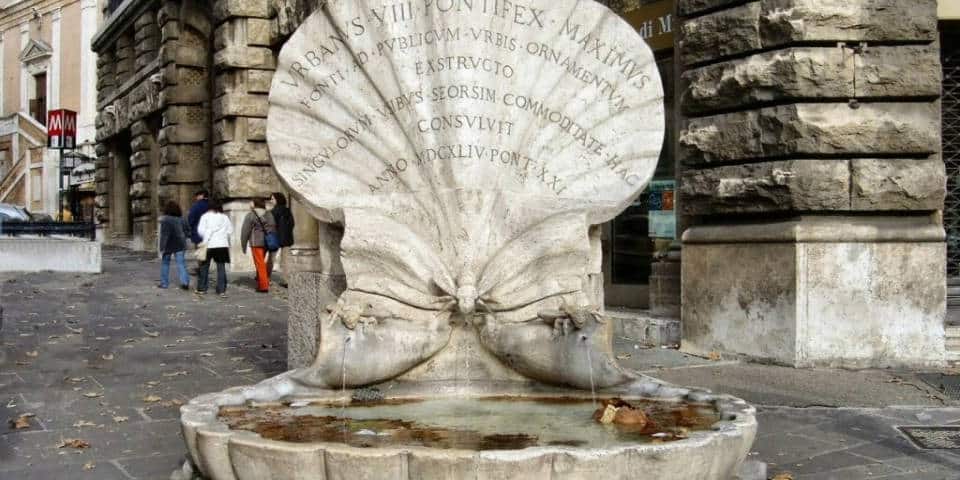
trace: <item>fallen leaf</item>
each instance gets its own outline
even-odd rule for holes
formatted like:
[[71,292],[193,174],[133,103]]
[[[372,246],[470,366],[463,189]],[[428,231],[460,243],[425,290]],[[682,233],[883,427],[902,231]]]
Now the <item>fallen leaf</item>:
[[714,361],[716,361],[721,360],[722,356],[719,352],[710,352],[708,355],[708,359]]
[[160,384],[156,381],[149,381],[145,383],[150,387],[154,387]]
[[252,372],[253,370],[252,368],[248,368],[246,369],[240,369],[234,370],[234,373],[239,373],[239,374]]
[[200,357],[212,357],[215,355],[211,353],[202,353],[201,352]]
[[71,331],[72,333],[77,334],[82,334],[83,332],[83,328],[74,328],[67,326],[67,329]]
[[781,473],[775,476],[774,476],[772,480],[794,480],[794,476],[790,473]]
[[19,360],[15,362],[16,365],[21,366],[29,366],[32,364],[29,362],[23,361],[19,361]]
[[144,332],[147,336],[152,337],[157,337],[159,336],[159,332],[152,332],[144,330]]
[[31,413],[21,415],[15,419],[10,419],[10,424],[12,429],[18,430],[30,428],[29,418],[36,416]]
[[91,398],[98,398],[103,396],[103,392],[87,392],[83,394],[84,397]]
[[618,355],[615,357],[620,360],[625,360],[631,358],[631,354],[627,353],[622,354]]
[[83,467],[84,470],[92,470],[95,468],[95,464],[91,461],[84,464]]
[[114,355],[112,354],[105,354],[100,357],[104,360],[109,361],[114,359]]
[[116,423],[123,423],[127,421],[128,419],[128,417],[124,416],[114,416],[113,419]]
[[162,376],[167,377],[185,376],[189,374],[189,372],[185,371],[175,371],[177,372],[163,373]]
[[85,377],[71,377],[70,379],[69,377],[69,381],[73,383],[80,383],[85,381]]
[[73,424],[73,427],[78,428],[89,427],[96,426],[96,424],[85,420],[81,420]]
[[6,408],[14,408],[18,405],[17,404],[14,399],[10,399],[6,405]]
[[95,340],[100,341],[105,341],[110,339],[112,337],[107,336],[105,337],[95,337]]
[[39,353],[38,351],[30,351],[25,353],[25,355],[28,357],[34,358],[38,357]]
[[89,443],[81,439],[68,439],[64,440],[58,448],[66,448],[66,447],[78,449],[83,449],[91,447]]
[[154,395],[149,395],[145,397],[144,396],[143,401],[147,403],[152,403],[161,401],[162,399],[161,397]]

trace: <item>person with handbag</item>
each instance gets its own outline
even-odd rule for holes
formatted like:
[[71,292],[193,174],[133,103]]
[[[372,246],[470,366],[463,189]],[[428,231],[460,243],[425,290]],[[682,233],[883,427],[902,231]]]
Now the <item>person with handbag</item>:
[[276,192],[271,195],[271,202],[273,206],[269,213],[273,216],[276,226],[276,230],[280,247],[277,251],[269,253],[267,259],[267,274],[272,278],[275,264],[277,256],[281,256],[281,262],[283,259],[284,249],[290,247],[294,244],[294,233],[295,221],[290,208],[288,207],[286,196],[280,192]]
[[229,248],[230,244],[230,237],[233,232],[233,226],[229,217],[223,213],[222,204],[216,200],[211,200],[207,212],[202,215],[198,223],[197,231],[202,241],[197,246],[196,255],[199,262],[197,290],[196,294],[205,294],[208,288],[210,263],[214,261],[217,265],[217,279],[216,292],[222,297],[226,296],[227,279],[226,272],[226,264],[230,262]]
[[190,228],[187,220],[182,217],[182,211],[177,202],[170,200],[165,204],[162,215],[159,220],[160,225],[158,246],[161,254],[161,280],[158,287],[166,290],[169,286],[169,269],[172,257],[175,261],[179,277],[181,290],[189,290],[189,275],[186,268],[185,259],[185,252],[187,245],[187,240],[190,236]]
[[276,231],[276,223],[271,213],[265,209],[265,199],[256,197],[251,204],[251,210],[246,216],[243,222],[241,232],[241,249],[244,254],[249,243],[256,271],[257,291],[265,293],[269,291],[270,280],[266,264],[266,253],[277,251],[280,247]]

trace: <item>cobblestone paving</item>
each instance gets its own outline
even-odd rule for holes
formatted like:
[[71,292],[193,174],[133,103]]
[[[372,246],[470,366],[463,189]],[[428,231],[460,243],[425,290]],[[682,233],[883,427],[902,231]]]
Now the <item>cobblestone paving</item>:
[[[235,275],[226,300],[210,294],[202,297],[176,289],[156,289],[158,261],[152,257],[115,249],[105,249],[103,275],[40,274],[0,275],[0,303],[4,308],[0,355],[0,420],[26,418],[27,428],[15,429],[9,424],[0,425],[0,479],[166,479],[185,457],[177,419],[178,405],[199,394],[258,381],[285,370],[285,289],[279,288],[269,295],[254,293],[248,274]],[[899,425],[960,425],[960,408],[927,406],[878,408],[795,408],[779,406],[759,406],[760,431],[750,459],[767,462],[769,476],[789,471],[796,479],[837,480],[877,479],[960,480],[960,450],[920,450],[895,429]],[[60,446],[76,438],[90,445],[81,449]],[[737,394],[748,395],[751,387],[741,380]],[[895,376],[880,372],[882,385]],[[669,363],[669,353],[654,363]],[[693,366],[703,361],[687,360]]]

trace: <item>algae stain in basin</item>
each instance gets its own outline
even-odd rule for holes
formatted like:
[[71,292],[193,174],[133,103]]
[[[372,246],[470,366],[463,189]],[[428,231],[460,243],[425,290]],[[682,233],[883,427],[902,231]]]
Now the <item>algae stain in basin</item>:
[[218,418],[234,430],[252,431],[267,439],[297,443],[341,443],[360,448],[395,447],[424,447],[441,449],[486,450],[517,450],[536,446],[611,447],[682,439],[691,431],[710,429],[720,418],[711,406],[661,402],[630,402],[646,413],[650,421],[640,429],[625,425],[600,425],[593,418],[595,407],[590,399],[566,398],[518,398],[513,397],[390,401],[345,406],[339,403],[316,403],[301,407],[283,405],[222,407]]

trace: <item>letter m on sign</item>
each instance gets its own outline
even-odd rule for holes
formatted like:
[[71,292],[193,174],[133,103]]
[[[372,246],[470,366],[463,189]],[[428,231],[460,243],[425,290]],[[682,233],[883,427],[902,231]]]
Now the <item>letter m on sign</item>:
[[63,109],[49,111],[47,124],[48,132],[48,146],[52,149],[71,149],[76,147],[76,135],[77,113],[74,111]]

